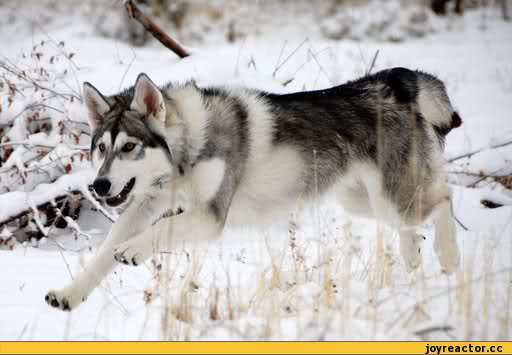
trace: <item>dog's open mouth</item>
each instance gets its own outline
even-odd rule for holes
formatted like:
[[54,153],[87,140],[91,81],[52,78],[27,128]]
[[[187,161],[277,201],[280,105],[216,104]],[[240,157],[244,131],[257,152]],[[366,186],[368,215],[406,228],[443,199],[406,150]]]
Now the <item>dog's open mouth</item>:
[[124,202],[125,202],[129,194],[133,188],[135,184],[135,177],[131,179],[130,179],[128,183],[123,188],[120,193],[113,197],[106,199],[106,202],[109,206],[114,207],[118,206]]

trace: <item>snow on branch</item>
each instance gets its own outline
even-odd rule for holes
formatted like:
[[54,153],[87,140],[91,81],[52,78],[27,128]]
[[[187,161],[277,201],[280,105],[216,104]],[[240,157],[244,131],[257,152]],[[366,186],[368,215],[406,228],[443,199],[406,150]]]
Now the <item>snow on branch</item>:
[[90,170],[83,171],[69,175],[64,175],[55,182],[51,184],[40,184],[33,190],[29,192],[17,191],[6,193],[2,195],[2,203],[0,206],[0,228],[14,219],[18,218],[29,210],[64,197],[69,193],[79,193],[85,190],[92,179]]
[[[82,201],[86,199],[110,221],[115,221],[113,217],[97,202],[89,191],[89,187],[94,177],[94,170],[86,169],[75,173],[61,176],[58,180],[50,184],[40,184],[33,190],[29,192],[15,191],[3,194],[0,209],[0,231],[13,226],[15,231],[23,228],[28,224],[32,222],[43,237],[47,237],[52,227],[56,226],[60,228],[68,226],[80,234],[84,234],[70,215],[77,215]],[[64,212],[67,208],[68,212]]]
[[67,51],[64,43],[49,38],[33,45],[29,53],[23,53],[16,60],[0,55],[0,192],[1,196],[0,213],[0,230],[10,235],[14,235],[18,241],[46,237],[53,231],[53,227],[60,228],[68,227],[80,234],[84,234],[76,228],[77,224],[69,222],[78,218],[82,202],[88,200],[100,212],[112,219],[108,212],[104,211],[88,190],[88,186],[92,181],[89,159],[90,131],[86,119],[86,115],[81,103],[80,89],[74,71],[79,69],[72,61],[74,53]]

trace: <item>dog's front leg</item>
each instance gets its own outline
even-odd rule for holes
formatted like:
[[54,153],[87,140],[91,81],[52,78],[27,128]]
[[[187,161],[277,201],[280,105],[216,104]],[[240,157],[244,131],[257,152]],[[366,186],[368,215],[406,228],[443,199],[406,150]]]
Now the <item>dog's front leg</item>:
[[[140,218],[140,215],[145,213],[135,206],[125,211],[119,218],[113,226],[108,236],[88,264],[73,280],[68,286],[60,290],[48,292],[45,297],[46,302],[52,307],[67,311],[71,310],[84,301],[88,296],[112,270],[116,264],[112,257],[114,248],[120,243],[136,235],[142,231],[149,225],[151,220],[150,215],[145,218]],[[132,222],[135,220],[139,221],[135,224]]]
[[203,211],[191,211],[172,217],[162,219],[144,231],[138,236],[118,245],[114,253],[114,259],[128,265],[136,266],[141,264],[153,254],[160,251],[171,251],[185,244],[202,242],[217,238],[222,232],[223,224],[211,213]]

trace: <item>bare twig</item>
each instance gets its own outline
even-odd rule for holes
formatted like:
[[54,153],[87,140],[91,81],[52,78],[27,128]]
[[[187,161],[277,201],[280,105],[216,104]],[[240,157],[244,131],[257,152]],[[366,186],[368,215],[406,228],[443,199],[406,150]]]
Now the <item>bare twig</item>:
[[436,326],[423,329],[419,330],[414,332],[414,334],[418,336],[423,337],[432,333],[443,332],[445,333],[453,330],[453,328],[452,327],[448,325],[443,325],[445,326]]
[[[316,54],[315,54],[311,48],[309,50],[308,48],[308,53],[314,60],[319,68],[319,70],[325,77],[329,82],[331,86],[332,85],[334,84],[330,78],[327,72],[319,61]],[[316,85],[316,82],[315,83]]]
[[[303,67],[309,63],[310,63],[313,56],[308,55],[306,61],[305,61],[299,66],[297,68],[293,74],[292,73],[291,78],[294,78]],[[321,54],[326,51],[328,51],[332,48],[328,46],[316,52],[314,52],[315,56],[317,57]],[[308,53],[309,55],[309,52]]]
[[512,140],[507,141],[494,144],[488,147],[478,149],[471,152],[459,155],[449,159],[450,160],[447,161],[452,162],[465,158],[469,158],[476,154],[477,154],[486,150],[500,148],[505,146],[512,145]]
[[[463,171],[465,170],[459,171],[448,171],[448,174],[459,175],[463,175],[472,177],[480,179],[481,178],[485,179],[486,178],[490,178],[495,179],[509,176],[509,174],[507,173],[500,174],[498,173],[506,168],[501,168],[497,170],[489,173],[485,172]],[[471,185],[467,185],[467,187],[472,187],[473,183]],[[477,181],[478,182],[481,180]]]
[[469,231],[468,227],[463,224],[455,214],[453,214],[455,220],[460,226],[462,228],[466,231]]
[[305,38],[287,57],[280,63],[277,65],[276,66],[272,75],[274,78],[276,74],[281,68],[281,67],[289,61],[291,57],[293,57],[302,46],[309,41],[309,38]]
[[400,320],[404,318],[416,305],[424,305],[443,296],[451,293],[461,288],[476,284],[482,281],[489,276],[496,276],[511,272],[512,268],[510,266],[505,268],[499,269],[494,271],[483,274],[476,277],[449,287],[436,293],[429,295],[425,297],[421,300],[415,303],[414,307],[408,307],[403,311],[394,319],[390,322],[388,324],[387,330],[388,332],[395,328],[396,325],[400,324]]
[[160,42],[166,47],[172,51],[181,58],[188,57],[190,54],[175,40],[169,36],[157,25],[148,17],[136,6],[132,0],[125,0],[124,5],[128,13],[129,17],[136,20],[143,25],[144,28],[149,32]]
[[372,74],[371,73],[375,66],[380,50],[378,49],[375,53],[371,63],[369,67],[366,72],[366,75]]
[[118,91],[121,91],[122,86],[125,78],[127,74],[134,62],[136,58],[136,54],[134,50],[132,48],[132,53],[133,55],[129,63],[128,64],[126,69],[125,72],[124,72],[119,85]]
[[59,92],[49,87],[39,84],[36,80],[29,77],[25,72],[14,65],[5,57],[0,62],[0,68],[20,79],[26,82],[36,88],[50,93],[56,96],[62,97],[66,99],[73,97],[79,100],[82,98],[73,94],[63,93],[65,92]]
[[[512,175],[507,167],[503,167],[491,172],[486,172],[482,171],[477,173],[469,171],[455,171],[447,172],[450,174],[461,175],[469,177],[476,179],[476,180],[470,183],[462,186],[472,188],[476,187],[476,185],[485,180],[490,179],[494,182],[497,182],[508,188],[510,184],[508,181],[512,181]],[[501,175],[500,172],[504,172]]]
[[288,42],[285,40],[282,47],[280,52],[276,63],[274,68],[273,77],[275,77],[275,74],[280,63],[283,53]]

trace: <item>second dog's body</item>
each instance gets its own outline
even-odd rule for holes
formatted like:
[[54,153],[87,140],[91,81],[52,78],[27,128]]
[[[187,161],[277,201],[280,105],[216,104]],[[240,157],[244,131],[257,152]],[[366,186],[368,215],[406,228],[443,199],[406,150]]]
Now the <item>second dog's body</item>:
[[[93,188],[108,204],[124,210],[111,233],[87,269],[66,289],[48,294],[46,299],[51,306],[69,310],[80,303],[115,265],[115,260],[136,266],[161,249],[169,249],[185,241],[206,240],[220,236],[225,225],[262,224],[287,217],[299,200],[307,200],[326,193],[335,195],[349,213],[381,220],[399,230],[401,251],[408,269],[415,269],[420,261],[420,238],[413,228],[432,215],[436,231],[435,247],[443,269],[453,272],[459,261],[450,195],[443,170],[442,152],[445,134],[461,123],[449,101],[442,83],[431,75],[400,68],[394,68],[327,90],[279,95],[244,89],[202,89],[193,85],[156,87],[145,75],[141,75],[133,88],[107,99],[86,83],[84,93],[94,134],[92,144],[93,162],[99,171]],[[170,211],[177,215],[168,218],[158,218]]]

